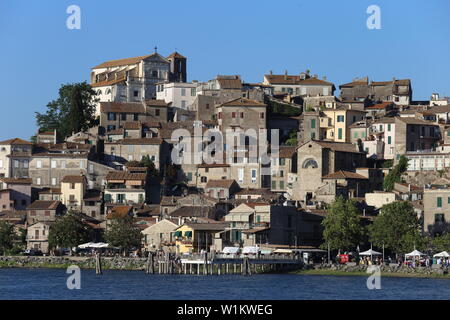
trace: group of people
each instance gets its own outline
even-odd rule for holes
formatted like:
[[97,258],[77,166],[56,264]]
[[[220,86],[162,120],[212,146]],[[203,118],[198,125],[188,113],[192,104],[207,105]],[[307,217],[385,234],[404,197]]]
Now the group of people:
[[378,256],[373,259],[370,258],[372,257],[366,256],[360,258],[359,263],[361,265],[382,265],[384,262],[382,258],[378,257]]

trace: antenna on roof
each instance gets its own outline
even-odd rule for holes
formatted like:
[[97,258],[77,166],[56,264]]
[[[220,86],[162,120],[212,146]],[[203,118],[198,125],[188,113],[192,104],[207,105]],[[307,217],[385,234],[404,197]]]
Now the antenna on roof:
[[157,46],[154,47],[155,53],[157,53]]

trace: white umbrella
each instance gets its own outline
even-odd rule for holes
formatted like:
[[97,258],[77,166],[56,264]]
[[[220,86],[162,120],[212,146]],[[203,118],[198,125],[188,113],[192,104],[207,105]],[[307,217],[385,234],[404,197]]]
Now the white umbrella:
[[358,253],[360,254],[359,255],[367,256],[378,255],[382,255],[382,253],[375,251],[371,249],[368,250],[363,252]]
[[90,247],[95,243],[89,242],[87,243],[85,243],[78,246],[78,248],[85,249]]
[[405,257],[411,257],[422,256],[426,255],[417,250],[415,250],[407,254],[405,254]]
[[443,251],[434,255],[432,256],[435,257],[450,257],[450,255],[447,251]]
[[239,250],[239,247],[225,247],[222,251],[222,253],[227,254],[237,254]]
[[258,248],[254,246],[245,246],[243,249],[242,253],[245,254],[257,254],[258,252]]
[[96,248],[108,248],[110,245],[108,243],[104,243],[100,242],[101,243],[95,243],[91,244],[91,246],[89,247]]

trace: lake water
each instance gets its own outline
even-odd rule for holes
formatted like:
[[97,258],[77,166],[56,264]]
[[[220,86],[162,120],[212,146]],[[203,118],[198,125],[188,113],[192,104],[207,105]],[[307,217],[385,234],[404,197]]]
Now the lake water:
[[281,299],[395,299],[450,299],[450,280],[446,279],[397,278],[381,277],[381,290],[368,290],[366,284],[367,277],[355,276],[326,276],[310,275],[276,274],[246,276],[234,275],[209,276],[187,275],[148,275],[143,272],[129,271],[105,270],[103,275],[95,275],[95,270],[81,270],[81,289],[69,290],[66,285],[68,276],[63,269],[0,269],[0,299],[12,300],[17,299],[62,299],[66,300],[75,299],[121,299],[196,300],[218,299],[223,300],[234,299],[238,300],[247,299],[251,300],[266,299],[272,300]]

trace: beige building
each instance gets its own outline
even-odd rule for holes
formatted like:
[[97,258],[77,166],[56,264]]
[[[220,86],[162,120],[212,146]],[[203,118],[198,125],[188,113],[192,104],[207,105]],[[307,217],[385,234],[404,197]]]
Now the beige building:
[[0,176],[8,178],[29,178],[29,165],[32,149],[32,145],[30,142],[17,138],[11,139],[0,142]]
[[69,209],[74,210],[81,211],[83,206],[83,199],[87,189],[85,176],[80,175],[78,176],[65,176],[61,181],[61,202]]
[[379,192],[370,193],[366,193],[365,195],[365,199],[368,206],[372,206],[376,208],[377,209],[381,208],[382,206],[393,202],[396,201],[396,194],[393,192],[383,192],[379,191]]
[[123,163],[130,161],[140,161],[145,156],[149,156],[155,165],[155,168],[159,170],[161,166],[161,150],[163,142],[162,139],[156,138],[140,138],[138,139],[128,138],[113,142],[106,142],[104,152],[107,159],[110,163],[116,162]]
[[175,228],[176,230],[179,226],[170,220],[164,219],[141,231],[144,236],[143,241],[144,246],[149,252],[156,249],[160,249],[164,246],[167,246],[176,240],[173,235]]
[[441,234],[449,231],[448,224],[450,220],[450,181],[446,179],[438,179],[424,189],[423,198],[424,212],[423,227],[423,231],[428,234]]
[[290,173],[297,173],[297,157],[296,146],[280,146],[279,151],[279,159],[272,159],[271,166],[271,191],[284,193],[288,190],[288,186],[289,182],[288,178]]
[[41,252],[45,253],[49,252],[48,240],[48,236],[50,227],[50,222],[37,222],[28,226],[27,231],[27,235],[26,239],[27,243],[27,249],[31,249],[43,251]]
[[267,105],[258,101],[243,98],[239,98],[224,103],[218,106],[216,112],[219,129],[223,132],[228,129],[240,129],[244,131],[248,129],[255,129],[257,134],[259,129],[266,129],[266,111]]

